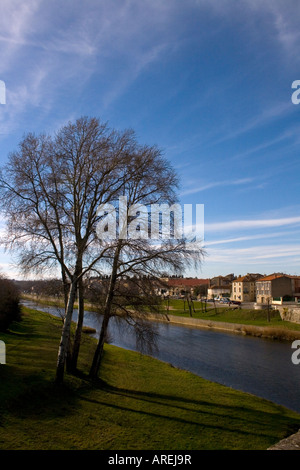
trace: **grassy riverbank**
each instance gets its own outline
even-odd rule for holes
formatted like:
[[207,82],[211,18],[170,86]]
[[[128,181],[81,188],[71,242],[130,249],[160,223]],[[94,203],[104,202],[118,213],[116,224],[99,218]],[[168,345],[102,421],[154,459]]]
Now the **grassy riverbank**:
[[265,309],[255,309],[239,308],[235,306],[231,306],[216,304],[216,307],[211,303],[203,306],[198,302],[194,302],[195,310],[192,310],[192,318],[187,307],[182,300],[171,300],[164,310],[173,322],[178,317],[179,323],[189,320],[198,319],[200,323],[216,329],[224,329],[241,334],[265,338],[282,341],[292,341],[300,339],[300,324],[287,321],[283,321],[278,310],[272,310],[268,313]]
[[[234,305],[229,306],[216,303],[216,308],[212,302],[203,303],[197,301],[193,302],[194,308],[191,313],[193,318],[197,318],[232,323],[238,323],[257,326],[271,326],[288,328],[300,331],[300,325],[290,322],[282,321],[278,310],[270,310],[270,321],[268,321],[268,314],[266,309],[255,309],[239,308]],[[190,313],[186,302],[182,300],[169,300],[169,311],[167,301],[164,302],[164,310],[174,315],[189,317]]]
[[7,346],[7,365],[0,365],[0,449],[152,449],[156,450],[227,449],[265,449],[286,436],[298,430],[300,426],[300,415],[270,402],[205,380],[199,377],[143,355],[111,346],[106,346],[100,380],[96,383],[90,383],[86,376],[95,344],[93,339],[85,335],[81,351],[79,367],[83,374],[77,377],[67,375],[64,386],[56,388],[53,383],[58,345],[61,328],[61,319],[25,308],[23,319],[20,324],[13,324],[9,332],[0,336]]

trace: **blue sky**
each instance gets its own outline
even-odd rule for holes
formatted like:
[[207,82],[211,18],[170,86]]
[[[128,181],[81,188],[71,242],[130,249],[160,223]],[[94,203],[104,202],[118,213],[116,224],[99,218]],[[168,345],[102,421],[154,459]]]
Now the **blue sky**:
[[[300,275],[300,199],[299,195],[300,106],[292,103],[292,82],[300,78],[300,3],[296,0],[136,0],[67,0],[63,2],[56,0],[1,0],[0,33],[0,79],[6,84],[6,104],[0,104],[0,164],[4,164],[10,151],[14,150],[24,134],[30,131],[52,133],[67,122],[83,115],[96,116],[116,129],[134,128],[141,143],[158,145],[177,170],[181,180],[180,199],[182,204],[205,204],[205,243],[207,254],[201,271],[191,274],[204,277],[230,273],[243,274],[250,272],[268,274],[277,271]],[[0,263],[1,271],[17,278],[17,271],[10,266],[12,258],[2,252]]]

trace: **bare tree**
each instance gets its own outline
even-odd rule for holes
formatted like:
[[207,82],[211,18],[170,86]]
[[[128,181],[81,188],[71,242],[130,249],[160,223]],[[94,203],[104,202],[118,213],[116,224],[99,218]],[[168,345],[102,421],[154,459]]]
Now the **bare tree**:
[[[61,383],[70,344],[70,330],[75,298],[82,278],[104,255],[107,250],[106,246],[102,249],[97,238],[95,228],[99,218],[97,211],[99,204],[106,203],[118,193],[120,187],[124,182],[124,172],[122,168],[134,141],[133,132],[118,133],[109,129],[97,119],[80,118],[74,123],[70,123],[59,130],[54,137],[40,135],[28,134],[21,142],[18,150],[10,154],[7,165],[3,168],[0,180],[0,186],[3,203],[2,210],[8,222],[4,243],[7,249],[14,250],[18,255],[18,262],[25,273],[43,271],[47,268],[60,268],[65,294],[65,315],[57,361],[56,380]],[[80,340],[83,310],[80,311],[77,333],[77,347]]]
[[[195,250],[195,245],[192,252],[188,250],[186,241],[183,237],[179,239],[168,239],[162,238],[154,240],[151,237],[152,221],[150,216],[149,224],[145,226],[143,232],[138,219],[136,231],[130,232],[132,236],[128,236],[128,225],[122,226],[119,221],[119,237],[111,248],[113,255],[111,259],[111,273],[103,313],[103,318],[101,330],[90,371],[90,376],[95,378],[98,374],[100,368],[104,344],[110,319],[114,313],[115,297],[118,291],[118,281],[126,276],[135,276],[141,278],[146,275],[154,279],[158,279],[166,269],[177,274],[193,262],[197,265],[202,260],[203,252],[201,248]],[[124,184],[122,197],[126,197],[127,207],[122,209],[126,211],[125,221],[134,221],[135,217],[130,209],[135,206],[139,214],[146,206],[164,203],[173,204],[176,200],[176,191],[178,184],[177,176],[167,161],[162,156],[160,151],[154,147],[144,147],[139,150],[127,165],[126,174],[131,176]],[[145,325],[145,315],[141,316],[142,311],[135,309],[134,314],[123,306],[119,305],[124,317],[133,321],[135,325]],[[149,329],[135,327],[138,333],[148,330],[149,338]],[[119,220],[124,218],[119,210]],[[144,298],[144,306],[149,298]],[[149,301],[148,305],[153,307]],[[170,223],[172,227],[172,217]]]
[[[101,206],[114,203],[121,196],[126,197],[126,219],[136,221],[136,215],[129,211],[133,204],[147,205],[176,202],[177,176],[156,147],[139,146],[132,131],[118,132],[111,130],[97,119],[83,117],[62,127],[54,136],[27,134],[20,143],[18,149],[9,155],[8,162],[2,170],[0,178],[0,193],[2,197],[2,211],[7,220],[7,232],[3,241],[6,248],[17,253],[18,262],[25,273],[42,272],[59,268],[64,290],[65,313],[57,359],[56,382],[62,382],[68,357],[72,368],[76,367],[83,323],[84,301],[83,279],[90,273],[108,266],[110,270],[109,285],[105,299],[102,329],[90,374],[95,376],[99,369],[104,342],[119,280],[124,276],[147,274],[157,276],[167,268],[177,273],[194,257],[186,249],[185,240],[161,240],[157,243],[137,237],[120,237],[124,229],[120,224],[115,239],[103,240],[97,236],[97,226],[106,216],[98,211]],[[75,299],[77,294],[79,299],[79,313],[73,348],[70,350],[70,332]],[[203,253],[199,250],[196,254],[197,259]],[[135,232],[141,232],[139,225]]]

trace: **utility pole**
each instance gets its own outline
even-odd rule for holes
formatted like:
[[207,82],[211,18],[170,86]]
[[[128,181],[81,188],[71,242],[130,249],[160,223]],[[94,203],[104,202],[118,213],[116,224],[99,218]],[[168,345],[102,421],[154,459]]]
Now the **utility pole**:
[[270,297],[268,297],[267,300],[268,307],[267,308],[267,321],[270,322]]

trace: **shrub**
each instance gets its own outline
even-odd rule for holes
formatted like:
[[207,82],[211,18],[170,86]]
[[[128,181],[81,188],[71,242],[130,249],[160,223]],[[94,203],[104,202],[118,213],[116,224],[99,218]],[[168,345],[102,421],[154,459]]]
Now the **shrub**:
[[0,331],[5,331],[13,321],[20,321],[21,317],[20,299],[19,295],[19,291],[17,287],[12,280],[0,278]]

